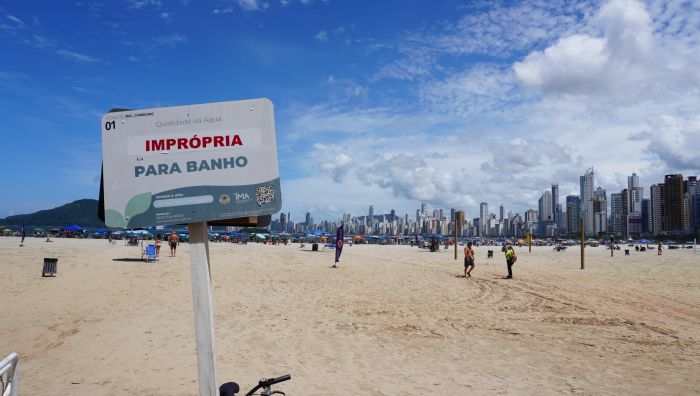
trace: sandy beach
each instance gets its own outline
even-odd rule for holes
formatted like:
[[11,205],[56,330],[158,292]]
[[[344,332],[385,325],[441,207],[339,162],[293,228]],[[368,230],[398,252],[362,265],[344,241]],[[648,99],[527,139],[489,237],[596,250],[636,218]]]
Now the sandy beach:
[[[613,259],[604,248],[587,248],[586,270],[579,270],[579,248],[556,253],[549,247],[518,248],[513,280],[503,280],[506,268],[500,248],[476,247],[476,268],[471,279],[462,278],[462,259],[454,260],[453,252],[429,253],[405,246],[346,246],[338,269],[330,269],[334,254],[290,246],[215,244],[211,245],[218,362],[220,382],[236,380],[246,392],[260,378],[292,373],[292,380],[278,386],[290,395],[353,394],[372,395],[463,394],[699,394],[700,384],[700,257],[691,250],[665,250],[661,257],[654,252],[616,252]],[[170,258],[165,245],[158,263],[139,262],[141,248],[124,246],[123,240],[111,247],[105,240],[28,239],[22,249],[17,238],[1,237],[0,242],[0,299],[3,303],[0,325],[0,355],[20,353],[20,394],[117,395],[194,395],[198,390],[188,244],[181,244],[176,258]],[[58,257],[58,277],[41,278],[43,257]],[[486,260],[488,248],[496,250],[493,260]]]

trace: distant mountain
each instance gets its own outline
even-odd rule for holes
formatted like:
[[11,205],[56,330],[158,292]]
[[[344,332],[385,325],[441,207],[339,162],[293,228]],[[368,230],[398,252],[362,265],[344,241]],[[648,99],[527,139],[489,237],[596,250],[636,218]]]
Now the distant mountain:
[[98,219],[97,213],[98,201],[94,199],[83,199],[52,209],[39,211],[31,214],[27,214],[10,216],[4,219],[0,219],[0,225],[6,226],[13,225],[20,225],[24,223],[27,227],[31,226],[54,227],[60,227],[73,224],[88,228],[102,228],[106,225]]

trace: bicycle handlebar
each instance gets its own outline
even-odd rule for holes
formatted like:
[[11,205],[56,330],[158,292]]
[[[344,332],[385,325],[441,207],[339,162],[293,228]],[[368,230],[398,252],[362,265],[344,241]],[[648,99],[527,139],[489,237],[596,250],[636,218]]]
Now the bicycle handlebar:
[[269,387],[277,383],[286,381],[291,379],[291,375],[287,374],[276,378],[265,379],[265,378],[261,379],[255,387],[248,392],[245,396],[250,396],[254,394],[258,389],[263,388]]

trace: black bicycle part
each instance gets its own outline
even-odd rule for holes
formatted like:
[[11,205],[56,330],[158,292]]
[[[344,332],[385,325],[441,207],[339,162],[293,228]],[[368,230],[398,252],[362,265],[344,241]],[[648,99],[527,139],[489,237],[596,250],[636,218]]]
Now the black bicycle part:
[[291,379],[291,375],[287,374],[276,378],[265,379],[265,378],[261,379],[255,387],[248,392],[245,396],[250,396],[254,394],[258,389],[262,388],[266,388],[278,383],[286,381]]

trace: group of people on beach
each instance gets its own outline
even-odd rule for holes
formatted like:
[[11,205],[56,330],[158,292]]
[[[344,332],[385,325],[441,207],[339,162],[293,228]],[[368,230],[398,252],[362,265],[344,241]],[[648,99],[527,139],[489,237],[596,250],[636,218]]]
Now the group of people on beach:
[[[468,242],[464,250],[464,278],[470,278],[472,270],[475,268],[475,264],[474,251],[472,247],[472,242]],[[512,271],[512,267],[517,260],[517,256],[515,253],[512,245],[508,244],[504,249],[508,273],[505,279],[513,279]]]
[[[174,231],[167,237],[167,239],[170,249],[170,257],[176,257],[176,251],[180,241],[179,235]],[[163,238],[161,234],[157,234],[155,241],[156,257],[159,257],[160,250]]]

